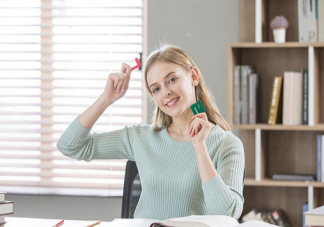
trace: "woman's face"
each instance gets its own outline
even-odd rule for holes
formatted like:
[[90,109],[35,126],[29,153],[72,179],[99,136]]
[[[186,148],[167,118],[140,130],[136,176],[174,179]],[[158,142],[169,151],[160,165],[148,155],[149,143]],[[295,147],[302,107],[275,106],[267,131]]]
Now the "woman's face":
[[188,72],[184,69],[174,64],[162,62],[155,62],[151,67],[148,72],[147,77],[147,82],[154,99],[159,108],[165,113],[172,117],[177,117],[181,115],[185,112],[189,110],[190,112],[190,106],[195,103],[195,99],[194,80],[197,80],[192,75],[192,69]]

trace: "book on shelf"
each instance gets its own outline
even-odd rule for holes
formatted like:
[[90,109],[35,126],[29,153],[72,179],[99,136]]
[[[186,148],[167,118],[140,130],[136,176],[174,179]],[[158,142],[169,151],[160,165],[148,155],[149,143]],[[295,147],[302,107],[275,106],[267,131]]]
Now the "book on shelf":
[[282,114],[282,77],[280,76],[276,76],[273,78],[273,82],[271,96],[269,112],[268,120],[268,124],[273,125],[274,125],[279,122],[281,122]]
[[118,218],[114,219],[111,223],[113,227],[146,227],[204,227],[277,227],[277,225],[273,225],[260,221],[253,220],[239,224],[237,220],[229,216],[221,215],[192,215],[188,216],[179,218],[173,218],[165,220],[145,219],[122,219]]
[[308,0],[307,12],[308,20],[308,42],[317,42],[318,40],[318,34],[317,29],[318,31],[317,24],[317,0]]
[[292,226],[291,222],[289,220],[283,211],[284,210],[278,209],[280,210],[272,210],[271,215],[273,219],[274,219],[276,224],[280,226],[284,226],[289,227],[287,226]]
[[256,124],[259,120],[259,115],[258,104],[260,100],[259,99],[259,76],[257,73],[253,73],[249,75],[249,117],[249,124]]
[[241,119],[242,115],[241,110],[242,110],[241,105],[241,76],[240,78],[241,72],[241,66],[239,65],[235,65],[234,68],[233,90],[234,100],[233,102],[234,124],[241,124]]
[[252,66],[241,66],[241,84],[242,102],[242,124],[249,124],[249,75],[252,73],[254,73],[254,70]]
[[302,112],[301,121],[302,125],[308,125],[308,69],[303,69],[302,72]]
[[243,222],[247,221],[256,220],[265,222],[273,225],[280,226],[292,226],[290,222],[283,211],[281,209],[275,210],[274,209],[262,210],[260,212],[256,212],[255,208],[250,211],[242,217]]
[[318,41],[320,42],[324,42],[324,0],[318,0],[318,9],[317,7],[318,11]]
[[304,203],[302,208],[303,210],[303,214],[302,212],[303,216],[303,227],[306,227],[305,222],[305,214],[304,213],[308,211],[308,202]]
[[311,174],[274,174],[272,177],[273,180],[280,181],[313,181],[315,180],[315,176]]
[[284,72],[283,83],[283,125],[300,125],[301,123],[301,110],[302,94],[301,89],[302,91],[302,77],[300,72]]
[[322,206],[317,208],[316,208],[312,210],[308,211],[304,213],[305,215],[305,225],[308,226],[323,226],[324,224],[324,206]]
[[324,182],[324,148],[324,135],[319,135],[321,134],[317,135],[317,181],[320,182]]
[[307,1],[309,0],[298,0],[298,28],[299,38],[299,42],[308,42],[308,23],[307,12],[308,12],[307,5],[308,7]]
[[234,65],[233,84],[233,118],[234,124],[253,124],[257,123],[258,117],[258,104],[259,100],[258,99],[259,75],[255,73],[254,67],[247,65]]
[[324,0],[298,0],[298,30],[299,42],[324,42]]

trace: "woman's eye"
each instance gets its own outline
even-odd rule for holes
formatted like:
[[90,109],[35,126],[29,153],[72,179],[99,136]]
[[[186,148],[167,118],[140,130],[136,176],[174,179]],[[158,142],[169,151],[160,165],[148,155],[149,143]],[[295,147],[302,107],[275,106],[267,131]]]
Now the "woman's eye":
[[[172,78],[168,81],[170,82],[171,80],[172,82],[176,80],[178,78]],[[156,89],[153,89],[152,93],[155,93],[158,89],[159,88],[154,88]]]
[[169,81],[173,80],[174,81],[178,78],[171,78]]

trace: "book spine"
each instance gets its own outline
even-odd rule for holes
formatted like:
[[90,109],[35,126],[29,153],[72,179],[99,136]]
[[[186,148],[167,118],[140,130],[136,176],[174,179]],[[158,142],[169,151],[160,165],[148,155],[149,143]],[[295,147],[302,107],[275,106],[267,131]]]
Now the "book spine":
[[318,0],[318,41],[320,42],[324,42],[324,0]]
[[293,72],[293,91],[292,100],[293,108],[291,113],[293,116],[293,120],[292,124],[295,125],[299,125],[301,124],[302,106],[302,74],[299,72]]
[[241,106],[241,81],[240,74],[241,76],[240,70],[241,72],[241,67],[240,65],[236,65],[235,67],[234,65],[234,95],[234,109],[233,107],[234,113],[234,124],[241,124],[242,109]]
[[257,100],[258,96],[257,92],[258,86],[258,75],[254,73],[249,76],[249,123],[252,124],[256,124],[257,122]]
[[308,14],[307,12],[308,18],[308,36],[309,42],[317,42],[317,11],[316,13],[317,7],[317,0],[309,0],[308,5]]
[[320,139],[321,146],[320,150],[322,151],[320,151],[321,155],[321,179],[322,177],[321,182],[324,182],[324,176],[323,178],[324,174],[324,141],[323,143],[324,139],[324,135],[321,135],[321,141]]
[[308,7],[308,0],[298,0],[298,26],[299,38],[299,42],[308,42],[308,19],[307,14],[308,10],[307,5]]
[[303,227],[306,227],[305,222],[305,214],[304,213],[308,211],[308,203],[304,203],[306,204],[303,204]]
[[279,215],[278,211],[274,210],[271,215],[272,215],[272,216],[275,221],[275,225],[284,226],[284,224],[282,220]]
[[268,120],[268,124],[272,125],[276,124],[277,116],[278,112],[278,108],[280,95],[282,83],[282,77],[274,77],[273,82],[271,99],[270,104],[269,115]]
[[303,69],[302,72],[302,106],[302,124],[304,125],[308,125],[308,71],[307,69]]
[[317,180],[318,182],[322,182],[322,156],[321,158],[322,154],[321,147],[322,147],[321,142],[322,144],[321,138],[322,140],[321,135],[317,135]]
[[283,94],[283,125],[293,125],[293,108],[294,103],[293,99],[294,91],[293,93],[294,85],[294,73],[292,72],[284,72],[283,85],[284,83]]
[[270,223],[271,224],[276,225],[276,223],[273,217],[272,216],[272,212],[270,209],[269,212],[268,210],[266,214]]
[[249,75],[251,72],[250,66],[242,66],[241,71],[241,80],[242,88],[241,86],[242,92],[242,124],[248,124],[249,122],[249,92],[248,79]]

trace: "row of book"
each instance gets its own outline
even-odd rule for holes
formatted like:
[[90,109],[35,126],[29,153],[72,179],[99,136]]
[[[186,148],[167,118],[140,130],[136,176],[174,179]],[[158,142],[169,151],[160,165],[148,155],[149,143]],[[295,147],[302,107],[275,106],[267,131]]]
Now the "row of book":
[[13,201],[9,201],[5,200],[5,196],[6,192],[0,191],[0,227],[4,227],[6,222],[5,219],[6,216],[9,215],[13,214]]
[[243,224],[245,222],[247,222],[253,220],[257,220],[265,222],[271,224],[279,226],[292,227],[291,223],[288,219],[283,210],[280,209],[276,210],[262,210],[258,212],[256,212],[256,209],[252,209],[251,211],[242,217]]
[[234,68],[234,88],[233,86],[234,94],[234,103],[233,109],[234,119],[234,124],[256,124],[259,120],[259,98],[258,100],[259,94],[259,75],[255,71],[254,67],[247,65],[235,65]]
[[[273,80],[269,111],[268,124],[273,125],[277,123],[281,123],[284,125],[308,125],[309,121],[309,98],[312,98],[308,95],[309,89],[309,80],[308,69],[302,69],[301,72],[284,72],[284,76],[275,76]],[[233,93],[234,97],[233,110],[234,124],[255,124],[259,122],[259,115],[260,105],[259,94],[260,90],[259,85],[260,81],[259,74],[256,73],[254,67],[249,65],[235,65],[234,70]]]
[[281,123],[281,121],[283,125],[307,125],[309,122],[309,112],[308,105],[309,101],[308,88],[309,90],[308,81],[309,83],[308,69],[304,69],[299,72],[284,72],[284,76],[275,76],[273,80],[272,93],[271,95],[270,106],[268,121],[268,124],[273,125],[277,123]]
[[321,134],[317,135],[317,181],[320,182],[324,182],[324,135],[319,135]]
[[299,38],[299,42],[324,42],[324,0],[298,0],[298,24]]

